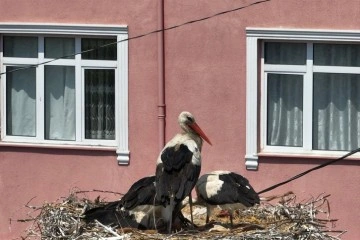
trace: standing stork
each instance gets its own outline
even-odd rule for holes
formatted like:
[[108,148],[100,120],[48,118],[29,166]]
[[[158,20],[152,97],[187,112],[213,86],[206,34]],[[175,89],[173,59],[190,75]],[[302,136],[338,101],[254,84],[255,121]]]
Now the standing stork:
[[189,203],[191,208],[191,192],[197,182],[201,168],[201,151],[203,139],[211,145],[210,141],[208,138],[197,124],[192,114],[188,112],[182,112],[178,118],[178,122],[183,132],[176,135],[167,143],[161,152],[157,160],[156,169],[156,201],[160,203],[163,207],[162,217],[167,224],[169,233],[171,233],[172,225],[173,220],[180,214],[182,200],[189,195]]
[[230,217],[231,226],[233,226],[233,211],[240,209],[244,209],[258,204],[260,200],[258,195],[249,183],[249,181],[244,177],[236,173],[228,171],[214,171],[207,174],[202,175],[199,179],[197,183],[195,188],[197,195],[197,202],[200,204],[205,203],[207,210],[206,224],[209,222],[209,217],[214,209],[217,208],[224,209],[229,211]]

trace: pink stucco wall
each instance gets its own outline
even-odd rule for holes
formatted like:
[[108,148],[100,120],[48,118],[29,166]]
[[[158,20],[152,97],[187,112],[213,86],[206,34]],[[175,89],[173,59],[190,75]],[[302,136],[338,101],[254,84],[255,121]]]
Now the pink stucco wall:
[[[21,232],[26,228],[27,224],[15,222],[17,219],[26,218],[27,209],[23,207],[29,200],[36,196],[30,204],[37,205],[46,201],[51,202],[62,196],[67,196],[74,187],[83,190],[101,189],[124,193],[130,185],[141,176],[154,174],[153,162],[158,152],[158,141],[153,139],[157,134],[157,36],[153,35],[129,42],[129,95],[130,99],[129,108],[129,140],[131,158],[129,166],[118,166],[115,152],[24,148],[0,147],[0,239],[12,239],[20,236]],[[30,22],[39,23],[96,24],[127,25],[129,29],[129,37],[156,29],[157,23],[157,1],[150,0],[138,1],[129,1],[109,0],[99,1],[95,0],[57,1],[6,1],[0,0],[0,24],[4,22],[26,23]],[[106,197],[110,200],[120,197],[111,194]],[[10,218],[13,220],[10,225]]]
[[[198,116],[198,120],[213,142],[212,148],[205,144],[203,152],[204,158],[202,165],[202,172],[219,169],[231,169],[243,174],[249,178],[255,188],[259,191],[274,184],[285,180],[324,161],[318,159],[260,158],[259,170],[255,172],[246,171],[244,164],[245,142],[245,74],[246,62],[245,27],[325,29],[341,29],[360,30],[360,6],[359,1],[299,1],[295,0],[285,1],[275,0],[197,23],[166,33],[166,56],[167,104],[168,122],[175,121],[176,115],[183,109],[188,109]],[[307,200],[324,192],[330,194],[331,216],[339,220],[336,224],[336,228],[349,231],[341,239],[360,239],[360,231],[358,227],[360,223],[360,186],[356,183],[360,182],[360,160],[350,160],[319,170],[263,195],[283,193],[290,190],[295,192],[300,200]],[[170,26],[237,7],[242,4],[236,1],[222,1],[218,4],[206,1],[187,2],[178,1],[173,3],[165,11],[166,26]],[[176,124],[168,124],[168,138],[178,130]],[[256,1],[240,1],[248,4]],[[182,92],[174,97],[171,93]]]
[[[236,171],[249,178],[255,189],[261,190],[324,161],[317,159],[260,158],[259,171],[246,171],[244,166],[245,144],[245,50],[245,27],[332,29],[347,29],[360,30],[360,1],[325,0],[309,1],[287,0],[273,0],[241,10],[170,30],[165,32],[166,126],[166,138],[170,139],[178,130],[175,117],[184,109],[194,113],[200,125],[213,142],[213,146],[203,145],[203,173],[211,170],[224,169]],[[32,204],[40,204],[46,201],[54,201],[76,187],[82,190],[100,189],[123,192],[138,178],[154,173],[156,158],[158,154],[157,83],[157,34],[129,41],[129,141],[131,157],[129,166],[117,166],[115,152],[103,151],[46,149],[0,146],[0,239],[11,239],[19,236],[27,224],[14,221],[24,217],[27,210],[22,207],[33,197]],[[0,0],[0,23],[17,22],[84,24],[103,24],[128,25],[130,37],[157,29],[157,0],[134,1],[128,0],[61,0]],[[348,230],[342,239],[360,239],[359,221],[360,217],[360,176],[359,172],[360,160],[349,160],[323,169],[275,190],[269,194],[283,193],[290,190],[298,194],[298,199],[306,199],[324,192],[331,194],[331,217],[339,219],[337,229]],[[189,0],[177,1],[165,0],[165,28],[255,2],[254,0],[239,1],[227,0]],[[108,200],[117,198],[110,194]]]

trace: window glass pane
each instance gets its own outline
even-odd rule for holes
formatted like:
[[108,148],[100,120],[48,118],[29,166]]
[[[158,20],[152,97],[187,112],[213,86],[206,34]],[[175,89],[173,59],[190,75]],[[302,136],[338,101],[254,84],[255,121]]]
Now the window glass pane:
[[[6,76],[6,134],[14,136],[36,136],[36,101],[35,103],[36,95],[36,68],[28,68],[25,69],[7,73]],[[6,67],[6,71],[11,71],[20,67]]]
[[75,68],[71,66],[45,66],[45,139],[58,140],[75,140]]
[[116,60],[117,58],[117,44],[110,44],[116,42],[116,39],[100,39],[83,38],[81,41],[81,46],[82,52],[87,50],[96,49],[96,50],[83,53],[82,54],[82,59],[106,60]]
[[[45,57],[48,58],[58,58],[66,56],[73,55],[75,52],[75,39],[73,38],[64,38],[46,37],[45,40]],[[72,56],[71,57],[67,57],[73,59],[76,57]]]
[[275,74],[268,74],[267,77],[267,145],[280,146],[293,146],[298,147],[302,146],[303,118],[303,75]]
[[111,69],[86,69],[85,72],[85,139],[104,139],[115,140],[115,70]]
[[9,36],[4,36],[4,57],[16,57],[33,58],[37,58],[38,56],[38,41],[37,37]]
[[339,66],[360,66],[360,44],[314,44],[314,65]]
[[268,64],[274,64],[295,65],[304,65],[306,62],[306,43],[294,43],[274,42],[266,42],[265,45],[265,63]]
[[314,88],[313,137],[313,148],[321,150],[344,150],[348,151],[359,147],[360,143],[360,99],[359,95],[360,91],[360,74],[341,74],[319,73],[314,73]]

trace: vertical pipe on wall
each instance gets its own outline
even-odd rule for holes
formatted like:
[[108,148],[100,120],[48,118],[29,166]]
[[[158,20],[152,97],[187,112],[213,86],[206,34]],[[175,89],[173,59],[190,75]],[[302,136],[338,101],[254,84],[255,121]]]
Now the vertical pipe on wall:
[[[158,115],[159,137],[159,147],[161,151],[165,144],[165,124],[166,116],[165,93],[165,70],[164,47],[164,31],[160,31],[158,34]],[[158,0],[158,29],[164,29],[164,0]]]

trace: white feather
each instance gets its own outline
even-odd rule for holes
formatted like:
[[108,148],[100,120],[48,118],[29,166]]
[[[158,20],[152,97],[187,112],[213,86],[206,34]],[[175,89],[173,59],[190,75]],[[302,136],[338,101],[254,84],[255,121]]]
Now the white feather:
[[213,196],[217,195],[219,191],[220,191],[222,187],[223,181],[219,180],[218,175],[208,174],[207,174],[200,177],[196,185],[196,187],[200,193],[205,193],[207,198],[211,198]]
[[140,205],[129,211],[129,214],[133,216],[136,222],[144,226],[148,229],[153,229],[157,227],[154,223],[154,213],[155,215],[155,219],[157,223],[161,218],[161,206],[145,205]]

